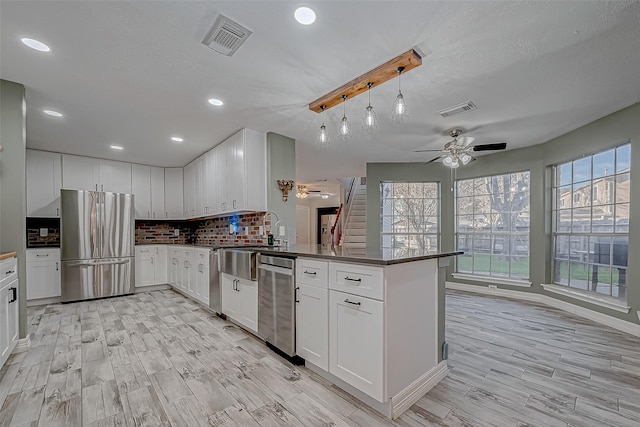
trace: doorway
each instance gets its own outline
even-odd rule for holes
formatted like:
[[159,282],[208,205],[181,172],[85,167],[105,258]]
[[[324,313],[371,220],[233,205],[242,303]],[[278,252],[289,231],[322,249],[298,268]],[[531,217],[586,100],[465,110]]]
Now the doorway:
[[337,216],[338,211],[338,207],[324,207],[322,208],[317,208],[317,243],[322,245],[331,246],[331,228],[334,224]]
[[310,216],[310,206],[296,205],[296,244],[309,244],[311,235],[310,230],[310,225],[311,221]]

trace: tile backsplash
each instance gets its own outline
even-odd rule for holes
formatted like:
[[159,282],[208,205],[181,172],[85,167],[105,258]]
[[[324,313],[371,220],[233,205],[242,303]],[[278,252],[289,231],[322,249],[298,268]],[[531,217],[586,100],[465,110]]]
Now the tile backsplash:
[[[58,218],[43,218],[29,217],[26,219],[27,237],[27,248],[35,248],[58,247],[60,246],[60,222]],[[41,236],[40,234],[41,228],[46,228],[46,236]]]
[[[194,244],[206,246],[231,245],[259,245],[266,244],[266,238],[259,235],[259,227],[263,225],[263,219],[266,214],[265,212],[258,212],[219,218],[185,221],[160,221],[140,220],[136,221],[135,240],[136,244]],[[230,234],[230,223],[237,226],[238,234]],[[265,226],[270,230],[270,216],[267,217]],[[179,229],[179,236],[174,235],[174,229]]]

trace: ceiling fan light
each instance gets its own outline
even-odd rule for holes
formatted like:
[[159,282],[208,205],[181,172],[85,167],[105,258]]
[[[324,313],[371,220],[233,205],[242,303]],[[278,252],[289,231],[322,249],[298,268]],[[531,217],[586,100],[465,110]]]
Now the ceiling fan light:
[[463,165],[467,165],[471,160],[472,159],[470,155],[466,153],[463,153],[460,157],[460,161],[461,161]]
[[452,161],[453,163],[453,158],[449,155],[448,155],[443,158],[442,163],[447,166],[451,167]]
[[453,169],[458,168],[460,166],[460,162],[458,158],[454,158],[449,166],[450,167]]

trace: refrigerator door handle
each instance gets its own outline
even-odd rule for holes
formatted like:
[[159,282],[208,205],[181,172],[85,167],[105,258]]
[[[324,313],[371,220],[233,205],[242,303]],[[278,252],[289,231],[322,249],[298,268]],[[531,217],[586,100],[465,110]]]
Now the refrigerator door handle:
[[131,261],[128,259],[124,260],[112,261],[105,260],[101,261],[82,261],[75,263],[69,263],[68,266],[71,267],[85,267],[101,265],[120,265],[129,263]]

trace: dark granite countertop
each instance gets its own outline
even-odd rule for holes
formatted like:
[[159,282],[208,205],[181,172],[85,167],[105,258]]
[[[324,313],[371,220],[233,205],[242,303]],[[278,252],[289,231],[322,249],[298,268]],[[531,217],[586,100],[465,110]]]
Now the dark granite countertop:
[[[245,247],[245,249],[254,249],[258,252],[266,254],[268,253],[296,257],[305,257],[364,264],[380,265],[384,266],[416,261],[460,255],[462,251],[443,252],[427,251],[422,251],[414,249],[391,249],[379,251],[373,251],[365,249],[338,247],[331,247],[319,245],[294,245],[287,247],[277,247],[279,246],[257,248],[255,247]],[[244,249],[241,246],[237,249]]]

